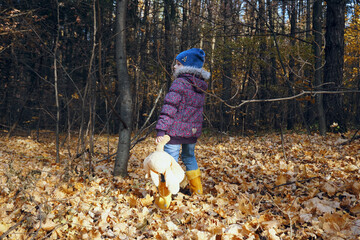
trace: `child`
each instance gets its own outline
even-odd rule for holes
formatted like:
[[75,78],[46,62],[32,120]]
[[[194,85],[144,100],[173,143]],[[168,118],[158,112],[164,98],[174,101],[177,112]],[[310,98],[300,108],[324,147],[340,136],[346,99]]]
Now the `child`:
[[[193,48],[180,53],[175,59],[174,74],[175,79],[165,97],[163,106],[156,126],[157,134],[156,143],[160,142],[165,134],[169,135],[172,139],[165,145],[164,150],[172,156],[177,162],[179,157],[180,148],[182,148],[181,153],[181,158],[186,168],[186,175],[190,184],[190,191],[194,194],[202,194],[201,174],[196,160],[194,151],[197,140],[201,133],[203,118],[203,107],[205,99],[205,92],[208,86],[206,82],[210,77],[210,73],[202,69],[205,58],[205,54],[203,50],[197,48]],[[171,196],[161,196],[167,199],[167,203]]]

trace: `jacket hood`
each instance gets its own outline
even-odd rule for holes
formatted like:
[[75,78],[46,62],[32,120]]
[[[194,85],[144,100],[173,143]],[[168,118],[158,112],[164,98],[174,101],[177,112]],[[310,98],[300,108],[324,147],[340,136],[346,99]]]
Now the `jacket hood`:
[[207,80],[209,79],[211,74],[202,68],[196,68],[187,66],[183,66],[180,68],[175,70],[174,75],[175,78],[180,77],[180,76],[186,78],[191,83],[192,83],[197,91],[206,91],[208,87],[208,84],[203,80]]
[[205,79],[203,80],[207,80],[209,79],[211,74],[202,68],[198,68],[186,66],[182,66],[182,67],[175,70],[174,74],[175,78],[182,74],[189,74],[194,75],[198,77]]

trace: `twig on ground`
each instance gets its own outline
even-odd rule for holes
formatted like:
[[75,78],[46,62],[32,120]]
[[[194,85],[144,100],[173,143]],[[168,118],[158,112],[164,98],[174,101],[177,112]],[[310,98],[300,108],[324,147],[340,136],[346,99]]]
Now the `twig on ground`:
[[295,199],[292,202],[290,206],[288,211],[286,211],[279,207],[274,200],[272,196],[269,193],[267,194],[271,200],[273,205],[277,207],[283,214],[287,215],[287,216],[289,219],[290,235],[290,239],[293,239],[293,228],[292,224],[293,226],[292,216],[290,211],[292,206],[293,206],[295,202],[298,198],[296,195]]
[[60,228],[68,223],[62,223],[60,224],[59,224],[53,229],[46,234],[42,239],[43,240],[47,239],[51,236],[53,232],[59,228]]
[[96,162],[98,163],[108,160],[113,157],[118,153],[116,152],[112,154],[107,156],[107,157],[104,158]]
[[272,188],[273,189],[283,186],[289,185],[297,183],[300,183],[307,182],[314,179],[319,178],[321,177],[317,176],[316,177],[312,177],[310,178],[297,181],[293,181],[287,182],[283,184],[277,185]]
[[39,221],[39,226],[35,233],[33,235],[31,239],[32,240],[36,238],[39,232],[42,227],[42,222],[43,218],[42,220],[41,210],[41,206],[38,206],[38,211],[39,211],[38,215]]
[[0,240],[1,240],[7,237],[10,233],[11,232],[24,222],[30,214],[26,214],[23,218],[23,219],[18,222],[14,225],[12,226],[5,232],[0,236]]
[[340,144],[341,145],[345,145],[350,143],[356,139],[360,138],[360,136],[357,136],[357,134],[360,130],[360,128],[358,128],[350,140],[347,141]]

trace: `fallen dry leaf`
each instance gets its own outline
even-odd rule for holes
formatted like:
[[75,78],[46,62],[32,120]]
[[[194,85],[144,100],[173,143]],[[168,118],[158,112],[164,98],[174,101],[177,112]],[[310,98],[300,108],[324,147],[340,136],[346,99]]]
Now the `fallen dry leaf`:
[[152,205],[154,201],[154,197],[149,195],[148,193],[145,198],[143,198],[140,200],[143,206],[146,207]]
[[327,193],[330,197],[334,196],[337,191],[337,188],[335,186],[328,182],[325,182],[323,186],[321,188],[322,191]]
[[283,174],[280,174],[277,178],[275,184],[277,185],[281,185],[286,183],[287,181],[287,176]]
[[350,212],[355,215],[360,215],[360,203],[358,203],[350,209]]

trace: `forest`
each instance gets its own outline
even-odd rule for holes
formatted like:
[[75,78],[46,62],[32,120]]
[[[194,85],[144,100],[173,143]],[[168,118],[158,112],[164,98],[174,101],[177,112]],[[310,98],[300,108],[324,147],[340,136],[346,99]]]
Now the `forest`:
[[[357,0],[143,0],[5,0],[0,2],[0,239],[285,239],[358,239],[360,235],[360,146],[359,142],[360,104],[360,8]],[[154,129],[165,96],[173,79],[174,60],[177,54],[190,48],[202,48],[206,54],[204,68],[211,73],[204,109],[203,133],[197,144],[197,158],[203,174],[204,196],[177,194],[169,210],[161,211],[153,205],[157,189],[146,177],[141,163],[155,148]]]
[[[360,105],[359,94],[359,8],[355,1],[282,1],[248,0],[200,1],[196,0],[130,1],[126,3],[124,23],[126,54],[126,64],[132,99],[131,127],[135,131],[148,127],[156,120],[164,96],[172,80],[172,68],[175,56],[181,51],[194,47],[202,48],[206,53],[205,67],[212,75],[204,113],[205,127],[224,132],[235,132],[244,135],[265,130],[300,129],[310,132],[320,131],[322,135],[336,122],[342,132],[359,124]],[[27,132],[45,129],[54,130],[58,122],[60,132],[87,130],[99,133],[117,133],[119,129],[120,90],[124,87],[118,79],[116,67],[116,1],[7,1],[1,4],[0,41],[1,80],[0,95],[1,128],[11,135],[15,131]],[[281,101],[251,101],[287,98]],[[336,94],[321,94],[329,92]]]

